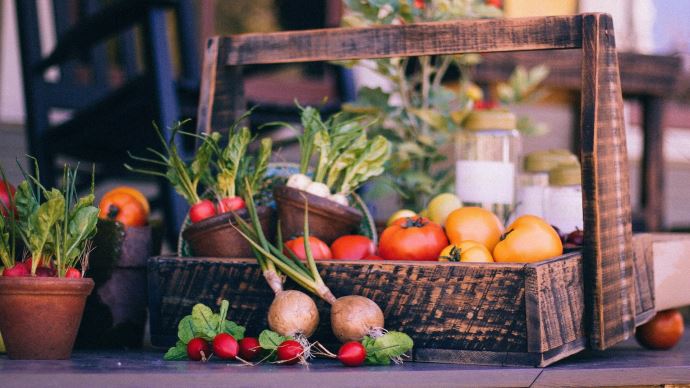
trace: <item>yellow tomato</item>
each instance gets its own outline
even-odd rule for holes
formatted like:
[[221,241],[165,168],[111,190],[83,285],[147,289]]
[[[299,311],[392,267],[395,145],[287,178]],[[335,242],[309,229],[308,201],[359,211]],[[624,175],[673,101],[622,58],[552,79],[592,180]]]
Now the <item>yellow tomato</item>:
[[496,262],[535,262],[558,256],[563,253],[563,246],[560,237],[551,225],[539,217],[530,215],[526,215],[518,218],[508,227],[504,237],[501,241],[497,243],[493,251],[493,257]]
[[466,240],[472,240],[481,243],[491,252],[498,242],[504,230],[504,226],[495,214],[485,209],[478,207],[462,207],[454,211],[449,214],[445,224],[446,233],[451,243],[456,244]]
[[460,198],[456,195],[452,193],[441,193],[433,198],[429,203],[427,208],[428,210],[428,219],[441,225],[444,225],[449,214],[453,211],[461,207],[462,205]]
[[386,226],[390,226],[394,223],[393,222],[400,218],[413,217],[417,216],[417,215],[414,211],[407,209],[401,209],[392,214],[389,218],[386,223]]
[[439,256],[439,261],[449,261],[472,262],[492,262],[494,261],[490,252],[484,245],[478,242],[470,240],[466,240],[456,244],[452,244],[443,249],[443,250]]

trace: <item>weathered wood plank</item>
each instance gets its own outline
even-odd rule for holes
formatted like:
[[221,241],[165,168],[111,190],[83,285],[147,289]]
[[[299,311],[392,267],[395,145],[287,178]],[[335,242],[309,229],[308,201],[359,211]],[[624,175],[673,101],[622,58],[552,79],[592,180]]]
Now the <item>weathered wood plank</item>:
[[533,264],[526,267],[526,303],[528,342],[528,352],[543,353],[585,337],[584,322],[584,294],[582,272],[582,258],[580,252],[567,255],[568,259],[556,259],[545,262]]
[[653,234],[637,234],[633,236],[633,250],[635,302],[636,326],[643,324],[647,319],[651,319],[655,312],[655,297],[654,264],[653,245],[654,239]]
[[582,74],[581,149],[585,239],[583,253],[584,261],[586,298],[588,319],[591,323],[589,332],[592,347],[604,349],[629,337],[634,331],[634,304],[631,213],[627,154],[622,110],[622,99],[612,21],[609,15],[593,14],[583,16],[583,53]]
[[228,48],[228,54],[225,60],[225,65],[234,65],[377,58],[407,56],[415,56],[477,52],[580,48],[582,40],[581,16],[556,16],[543,18],[467,20],[431,23],[421,23],[398,26],[382,26],[366,28],[342,28],[284,32],[265,34],[245,34],[219,38]]

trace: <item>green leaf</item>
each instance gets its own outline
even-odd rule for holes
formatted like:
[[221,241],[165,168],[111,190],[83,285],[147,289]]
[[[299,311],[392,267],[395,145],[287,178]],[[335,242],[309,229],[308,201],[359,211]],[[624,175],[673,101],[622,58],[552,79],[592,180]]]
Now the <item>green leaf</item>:
[[233,197],[237,195],[237,184],[242,182],[239,176],[242,172],[240,167],[246,153],[248,146],[251,141],[251,133],[247,127],[243,127],[238,130],[231,133],[226,146],[218,156],[218,162],[217,164],[221,174],[223,174],[223,180],[218,180],[216,190],[225,197]]
[[390,331],[374,340],[370,337],[365,337],[362,343],[367,351],[366,363],[376,365],[388,365],[392,359],[399,357],[413,349],[413,341],[409,336],[401,332]]
[[219,331],[232,335],[237,341],[238,341],[244,338],[246,329],[242,326],[232,321],[225,320],[223,329]]
[[84,247],[86,241],[94,236],[98,219],[99,209],[92,206],[87,206],[81,208],[76,211],[69,221],[67,237],[64,243],[64,250],[62,254],[68,266],[80,255]]
[[179,340],[183,342],[184,344],[188,343],[191,339],[195,338],[195,332],[193,319],[191,315],[188,315],[181,319],[178,325],[178,336]]
[[217,332],[221,332],[222,331],[224,327],[223,323],[226,319],[229,307],[229,303],[227,300],[223,299],[221,303],[221,304],[218,321],[218,325]]
[[[53,226],[64,217],[65,200],[61,192],[55,188],[50,191],[45,193],[47,201],[41,204],[36,211],[29,216],[29,228],[28,237],[29,249],[33,257],[42,257],[45,246],[50,237]],[[38,265],[38,259],[34,262]]]
[[192,310],[192,320],[194,328],[194,336],[203,338],[212,341],[216,334],[219,322],[219,318],[218,314],[214,314],[210,308],[202,304],[196,304]]
[[355,190],[357,187],[370,178],[380,175],[384,172],[384,165],[389,159],[391,152],[391,145],[389,141],[380,135],[369,141],[367,147],[357,159],[354,164],[347,168],[343,181],[336,193],[348,194]]
[[261,332],[259,336],[259,341],[261,348],[268,350],[275,350],[283,342],[292,338],[290,337],[286,337],[279,334],[270,330],[265,329]]
[[187,360],[188,357],[186,349],[187,347],[185,343],[178,341],[175,346],[170,348],[164,355],[164,360],[168,361],[172,361]]

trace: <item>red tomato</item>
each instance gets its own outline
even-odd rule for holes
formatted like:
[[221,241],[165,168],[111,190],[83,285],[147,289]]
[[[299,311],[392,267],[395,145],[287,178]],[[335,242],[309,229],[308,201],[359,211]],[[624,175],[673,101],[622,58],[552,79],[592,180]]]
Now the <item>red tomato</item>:
[[216,211],[214,203],[208,199],[204,199],[191,207],[189,212],[189,216],[192,223],[195,223],[210,217],[216,215]]
[[414,6],[419,9],[424,9],[425,7],[425,0],[414,0]]
[[[310,236],[309,239],[310,249],[315,260],[325,260],[330,259],[333,257],[330,249],[326,243],[316,237]],[[304,237],[298,237],[289,241],[284,244],[284,250],[288,249],[301,260],[307,260],[306,253],[304,247]]]
[[448,244],[448,240],[441,226],[422,217],[408,217],[396,220],[390,227],[385,229],[381,236],[379,246],[379,255],[386,260],[404,260],[433,261],[437,260],[440,253]]
[[16,214],[16,209],[14,206],[10,210],[10,197],[14,199],[16,191],[15,187],[8,182],[0,180],[0,214],[6,216],[9,209],[12,213]]
[[373,261],[381,261],[384,259],[379,256],[374,254],[373,254],[364,258],[364,260]]
[[245,201],[239,196],[233,197],[228,197],[221,199],[218,205],[218,213],[222,213],[240,210],[246,207]]
[[638,342],[643,346],[649,349],[662,350],[666,350],[675,346],[681,340],[684,330],[684,326],[683,317],[677,309],[671,309],[658,312],[652,320],[637,328],[635,335]]
[[333,259],[354,260],[358,260],[363,259],[375,253],[375,245],[370,239],[365,236],[357,235],[346,235],[338,238],[332,243],[331,248]]

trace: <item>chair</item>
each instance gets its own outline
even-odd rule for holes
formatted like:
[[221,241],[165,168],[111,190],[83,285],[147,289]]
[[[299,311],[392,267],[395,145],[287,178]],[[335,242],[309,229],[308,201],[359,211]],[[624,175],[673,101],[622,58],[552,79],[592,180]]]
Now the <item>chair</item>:
[[[150,124],[154,121],[167,133],[166,128],[182,117],[194,117],[198,97],[199,67],[198,45],[193,2],[185,0],[54,0],[48,3],[31,0],[16,0],[26,110],[29,153],[38,159],[43,185],[55,185],[61,157],[96,163],[97,179],[131,176],[122,166],[129,158],[126,151],[141,155],[146,147],[161,147]],[[165,210],[168,235],[173,242],[188,207],[165,181],[157,180],[158,196],[151,204]],[[57,45],[46,56],[42,37],[52,34],[38,29],[46,24],[44,19],[39,20],[41,8],[37,4],[51,4]],[[177,32],[175,44],[169,45],[169,13],[174,15]],[[180,144],[182,154],[190,154],[194,145]],[[174,52],[179,56],[179,71],[175,73],[173,57]]]

